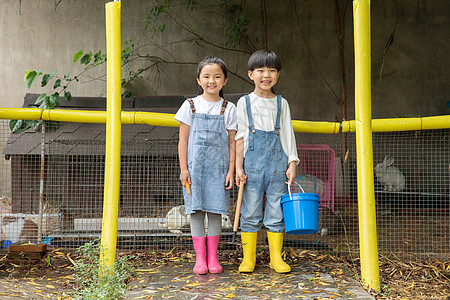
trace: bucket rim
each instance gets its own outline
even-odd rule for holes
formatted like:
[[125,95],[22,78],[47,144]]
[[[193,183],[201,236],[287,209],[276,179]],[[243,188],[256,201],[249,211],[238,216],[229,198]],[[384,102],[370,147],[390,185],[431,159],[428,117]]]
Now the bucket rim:
[[[281,202],[282,204],[286,202],[293,201],[314,201],[320,203],[320,199],[318,194],[314,193],[294,193],[290,195],[289,194],[283,195],[281,198]],[[293,196],[297,196],[302,195],[299,197],[303,197],[308,196],[311,198],[305,199],[292,199],[291,195]]]

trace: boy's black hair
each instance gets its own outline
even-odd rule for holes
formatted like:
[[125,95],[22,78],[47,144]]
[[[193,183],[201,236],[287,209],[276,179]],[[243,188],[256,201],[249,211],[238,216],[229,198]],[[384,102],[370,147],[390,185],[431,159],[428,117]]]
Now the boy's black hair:
[[269,68],[274,68],[278,71],[282,70],[281,69],[281,62],[280,60],[274,52],[266,49],[262,49],[264,50],[259,50],[253,53],[249,59],[248,62],[248,71],[252,71],[258,68],[268,67]]
[[[224,78],[227,78],[227,67],[223,60],[219,58],[212,56],[207,56],[198,64],[197,71],[197,78],[200,78],[200,74],[204,66],[208,64],[218,64],[224,74]],[[199,96],[200,95],[204,93],[203,88],[198,84],[197,92]],[[223,98],[223,87],[219,92],[219,96]]]

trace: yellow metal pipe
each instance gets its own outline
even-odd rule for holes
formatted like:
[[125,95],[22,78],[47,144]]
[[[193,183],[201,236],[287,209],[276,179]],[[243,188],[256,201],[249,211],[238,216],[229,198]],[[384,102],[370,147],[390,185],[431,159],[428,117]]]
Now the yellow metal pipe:
[[42,109],[34,108],[0,108],[0,119],[21,120],[40,120],[42,115],[43,111]]
[[[106,111],[69,110],[61,109],[44,110],[36,108],[0,108],[0,119],[40,120],[82,123],[106,123],[107,115]],[[445,129],[450,128],[450,115],[437,116],[412,118],[398,118],[372,119],[372,132],[378,132],[410,131],[415,130]],[[333,122],[292,120],[294,131],[304,133],[323,133],[336,134],[340,132],[356,132],[356,120],[344,121],[341,123]],[[165,113],[143,112],[121,111],[121,124],[145,124],[153,126],[179,127],[179,123],[173,119],[174,114]]]
[[339,132],[339,130],[340,124],[336,122],[317,122],[303,121],[293,120],[292,122],[294,131],[296,132],[313,133],[329,133],[334,134]]
[[420,130],[422,125],[422,118],[391,118],[389,119],[384,119],[372,120],[372,128],[374,132],[399,131],[416,130]]
[[444,116],[438,116],[423,118],[421,120],[422,122],[421,129],[426,130],[435,129],[450,128],[450,116],[446,115]]
[[56,121],[72,122],[83,123],[106,123],[107,117],[107,111],[91,111],[69,110],[54,109],[52,110],[45,110],[42,115],[43,120]]
[[370,0],[356,0],[353,2],[354,28],[355,68],[355,114],[356,136],[357,160],[358,205],[360,248],[361,274],[362,282],[368,287],[380,292],[379,264],[378,255],[375,201],[374,190],[372,139],[371,98],[371,73],[370,28]]
[[174,119],[174,114],[159,113],[145,112],[137,112],[135,118],[135,122],[141,124],[145,124],[153,126],[179,127],[179,123]]
[[107,54],[107,109],[106,132],[106,147],[105,162],[104,197],[101,243],[100,265],[99,276],[105,275],[110,272],[115,261],[116,255],[118,220],[118,216],[120,177],[121,126],[121,34],[120,30],[121,22],[121,1],[106,3],[105,7],[106,13],[106,32]]

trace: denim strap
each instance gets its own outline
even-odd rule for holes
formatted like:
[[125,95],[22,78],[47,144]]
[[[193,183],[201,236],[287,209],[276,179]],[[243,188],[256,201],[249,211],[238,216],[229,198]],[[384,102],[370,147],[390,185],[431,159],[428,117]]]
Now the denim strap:
[[275,127],[275,130],[279,136],[280,128],[280,123],[281,105],[281,96],[279,95],[277,95],[277,115]]
[[254,149],[254,135],[255,131],[253,122],[249,95],[245,95],[246,103],[246,107],[248,119],[249,131],[249,137],[248,150],[253,151]]

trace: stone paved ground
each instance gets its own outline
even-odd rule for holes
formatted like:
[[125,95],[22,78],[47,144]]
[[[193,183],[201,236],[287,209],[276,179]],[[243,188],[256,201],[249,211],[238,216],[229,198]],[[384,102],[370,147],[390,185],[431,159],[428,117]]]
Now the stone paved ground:
[[[278,274],[268,267],[268,253],[263,251],[258,254],[256,272],[249,274],[242,274],[237,271],[241,254],[233,251],[220,251],[220,259],[225,272],[219,274],[195,275],[192,271],[195,257],[191,250],[175,253],[134,253],[137,274],[128,285],[128,291],[122,299],[282,299],[373,299],[353,278],[347,267],[332,257],[315,251],[290,251],[293,253],[285,258],[292,267],[292,272],[287,274]],[[49,253],[50,259],[42,259],[38,262],[16,261],[8,260],[5,255],[0,257],[0,300],[23,299],[69,299],[74,286],[72,254],[54,250]]]
[[[290,262],[293,272],[286,274],[278,274],[264,265],[257,265],[254,273],[248,274],[242,274],[237,271],[238,263],[223,263],[224,270],[222,274],[195,275],[192,271],[193,263],[174,261],[159,265],[154,265],[139,271],[136,279],[130,285],[130,291],[125,295],[125,299],[374,299],[343,269],[338,268],[328,269],[323,265],[317,264],[312,261],[302,261]],[[333,274],[327,273],[326,269]]]

